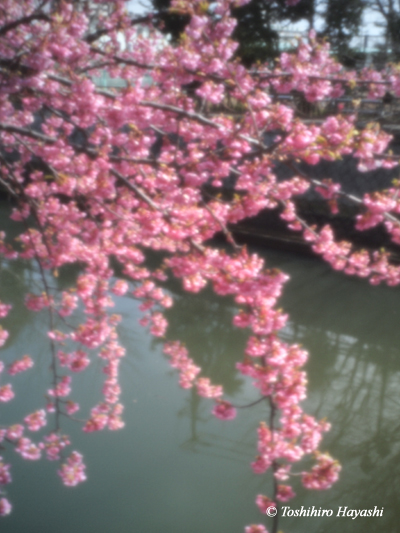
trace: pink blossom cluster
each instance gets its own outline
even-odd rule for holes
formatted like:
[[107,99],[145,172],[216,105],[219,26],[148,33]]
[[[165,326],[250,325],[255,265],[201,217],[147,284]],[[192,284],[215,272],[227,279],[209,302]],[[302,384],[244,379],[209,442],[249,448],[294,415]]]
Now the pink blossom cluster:
[[6,516],[11,513],[12,507],[8,499],[3,497],[4,498],[0,498],[0,516]]
[[60,398],[65,397],[69,395],[71,391],[71,382],[72,380],[70,376],[63,376],[54,388],[48,390],[48,395],[53,397]]
[[65,435],[61,435],[58,433],[50,433],[44,437],[43,441],[38,446],[45,451],[46,458],[51,461],[60,459],[60,454],[63,449],[70,444],[69,438]]
[[82,350],[77,350],[71,353],[66,353],[60,350],[57,354],[61,366],[64,366],[68,368],[73,372],[81,372],[90,364],[90,360],[86,352]]
[[8,368],[8,373],[13,376],[14,375],[27,370],[32,367],[34,363],[33,362],[32,358],[27,355],[25,355],[19,360],[17,360],[10,364]]
[[61,478],[64,485],[70,487],[75,486],[82,482],[86,480],[85,467],[82,461],[83,457],[78,452],[74,451],[61,466],[60,470],[58,472]]
[[25,437],[21,437],[16,444],[15,451],[20,454],[23,459],[30,460],[36,460],[40,459],[41,455],[41,451],[40,447],[33,443],[29,438]]
[[3,462],[3,458],[1,456],[0,458],[0,485],[5,485],[11,482],[10,465]]
[[307,100],[311,102],[317,101],[328,97],[333,98],[341,96],[344,92],[341,86],[330,81],[329,77],[333,75],[345,76],[342,66],[329,56],[329,43],[318,43],[315,36],[315,32],[310,32],[310,37],[309,42],[301,42],[299,46],[296,54],[282,53],[280,60],[280,64],[277,72],[287,75],[282,77],[273,78],[271,83],[277,92],[287,93],[294,90],[303,92]]
[[7,331],[0,326],[0,347],[4,345],[9,335]]
[[188,350],[178,342],[170,342],[164,345],[164,351],[170,358],[170,363],[173,368],[177,368],[180,372],[180,376],[179,383],[182,388],[190,388],[193,386],[195,379],[201,370],[188,356]]
[[225,401],[219,400],[216,404],[212,411],[213,414],[218,418],[222,420],[231,420],[235,418],[237,413],[237,411],[229,402]]
[[18,440],[23,436],[24,430],[24,426],[20,424],[14,424],[9,426],[5,432],[4,436],[8,439],[14,440]]
[[328,488],[337,481],[341,469],[340,464],[327,453],[317,455],[317,464],[312,468],[310,472],[306,472],[302,473],[302,479],[303,485],[307,488],[320,490]]
[[261,513],[265,514],[268,508],[270,507],[274,507],[276,506],[275,502],[265,495],[259,494],[256,499],[256,503]]
[[82,431],[89,432],[99,431],[107,428],[111,430],[116,430],[124,427],[124,423],[121,418],[121,415],[123,411],[123,405],[119,403],[115,403],[115,399],[113,396],[113,405],[110,405],[111,402],[104,402],[92,408],[90,419],[85,424]]
[[41,295],[35,295],[31,294],[27,295],[25,300],[25,304],[28,309],[32,311],[40,311],[51,304],[51,300],[46,293],[42,293]]
[[40,409],[28,415],[24,418],[24,421],[30,431],[38,431],[38,430],[46,425],[46,413],[44,409]]
[[245,533],[268,533],[268,532],[264,525],[260,524],[253,524],[249,526],[246,526],[245,529]]
[[3,318],[7,316],[12,306],[11,305],[0,302],[0,318]]
[[14,397],[15,395],[11,384],[8,384],[0,386],[0,402],[7,402],[11,401]]
[[218,398],[222,396],[223,390],[221,386],[217,385],[212,385],[209,378],[197,378],[196,383],[197,391],[200,396],[207,398]]

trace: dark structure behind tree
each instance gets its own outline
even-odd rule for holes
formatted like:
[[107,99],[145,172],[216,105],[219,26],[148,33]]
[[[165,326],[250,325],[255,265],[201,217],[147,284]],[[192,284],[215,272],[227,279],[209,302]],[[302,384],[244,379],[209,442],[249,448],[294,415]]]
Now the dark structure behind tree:
[[[245,66],[250,66],[258,61],[263,62],[274,60],[280,54],[279,43],[279,32],[276,28],[279,24],[305,21],[309,29],[314,29],[317,15],[324,19],[324,28],[322,34],[331,42],[333,51],[341,60],[351,64],[357,57],[349,46],[352,36],[356,34],[361,26],[363,10],[366,5],[365,0],[328,0],[324,3],[319,0],[301,0],[296,6],[288,6],[285,0],[251,0],[248,4],[231,10],[238,23],[233,36],[239,43],[237,55]],[[174,41],[178,41],[181,34],[189,21],[189,17],[169,12],[170,0],[151,0],[157,15],[156,24],[164,33],[169,34]]]
[[393,0],[366,0],[367,6],[372,10],[378,13],[383,18],[384,22],[380,25],[384,27],[384,31],[386,35],[387,44],[386,49],[386,53],[390,52],[389,58],[399,61],[400,59],[400,2]]
[[157,15],[155,22],[158,28],[164,33],[171,36],[173,41],[177,42],[181,34],[184,30],[190,19],[190,17],[185,15],[180,15],[175,13],[171,13],[168,11],[172,0],[152,0],[152,4],[155,12]]
[[251,0],[248,4],[232,10],[233,17],[237,19],[238,24],[232,36],[239,41],[239,47],[237,53],[244,65],[249,66],[258,61],[263,62],[275,59],[279,54],[279,33],[273,26],[280,22],[284,21],[297,22],[301,20],[308,20],[310,29],[314,26],[315,4],[315,0],[303,0],[295,6],[287,6],[285,0]]
[[331,45],[333,51],[342,63],[350,67],[354,67],[358,59],[361,59],[355,51],[350,46],[350,42],[353,36],[357,34],[360,28],[365,4],[364,0],[328,0],[325,13],[325,25],[323,33]]

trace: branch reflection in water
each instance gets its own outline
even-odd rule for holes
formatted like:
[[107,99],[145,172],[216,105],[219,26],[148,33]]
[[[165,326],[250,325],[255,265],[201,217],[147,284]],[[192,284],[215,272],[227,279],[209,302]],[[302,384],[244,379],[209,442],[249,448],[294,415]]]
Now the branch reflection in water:
[[[62,533],[81,529],[83,517],[91,516],[89,531],[151,531],[203,533],[209,531],[228,533],[243,531],[244,524],[268,522],[258,511],[253,502],[256,495],[269,489],[269,477],[253,475],[249,464],[255,458],[255,433],[259,420],[268,418],[268,406],[263,402],[240,412],[236,420],[223,423],[210,414],[211,404],[193,392],[177,389],[177,376],[168,366],[159,344],[137,325],[140,314],[137,304],[131,297],[118,297],[116,309],[124,318],[119,332],[129,354],[122,363],[126,429],[119,433],[104,434],[93,439],[68,425],[78,448],[84,452],[88,460],[89,481],[76,490],[68,491],[60,487],[48,463],[33,465],[28,473],[15,459],[15,476],[24,481],[12,485],[14,502],[25,512],[12,514],[4,524],[6,533],[28,531],[33,520],[45,533],[55,526]],[[268,266],[278,266],[292,274],[281,303],[292,319],[282,334],[286,341],[304,344],[311,354],[307,367],[310,393],[306,410],[320,418],[326,416],[332,423],[332,429],[325,439],[325,448],[341,461],[343,468],[339,483],[328,492],[308,492],[296,486],[298,496],[290,505],[295,508],[314,506],[334,510],[332,517],[282,518],[280,526],[284,531],[307,532],[311,530],[328,532],[395,531],[400,515],[397,509],[399,456],[400,365],[397,290],[372,286],[331,272],[319,262],[282,253],[267,252]],[[242,359],[246,333],[231,326],[234,307],[231,300],[219,300],[206,290],[198,295],[184,295],[177,283],[167,287],[176,297],[176,305],[169,310],[169,339],[183,339],[195,361],[214,382],[222,384],[233,403],[243,405],[256,400],[253,387],[234,371],[234,363]],[[46,343],[41,317],[24,311],[22,295],[37,275],[28,263],[22,263],[10,270],[4,263],[1,273],[1,298],[14,303],[15,311],[8,325],[11,335],[2,358],[6,360],[29,351],[37,362],[35,369],[20,380],[24,400],[35,406],[47,375]],[[92,404],[101,386],[97,377],[100,367],[95,360],[91,372],[81,376],[79,396],[83,406]],[[339,505],[357,509],[384,507],[383,517],[358,519],[335,517]],[[2,410],[2,424],[26,411],[24,406],[11,402],[12,411]],[[73,268],[57,279],[61,289],[75,274]],[[44,506],[49,497],[52,507]]]

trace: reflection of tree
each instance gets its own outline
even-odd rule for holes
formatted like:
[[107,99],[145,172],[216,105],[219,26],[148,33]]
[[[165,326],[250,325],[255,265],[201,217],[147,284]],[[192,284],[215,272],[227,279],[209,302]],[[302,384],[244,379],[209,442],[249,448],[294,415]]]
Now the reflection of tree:
[[243,381],[235,369],[235,362],[241,360],[245,346],[246,336],[243,331],[235,329],[231,324],[235,309],[228,299],[223,299],[216,296],[208,289],[199,295],[185,293],[174,286],[174,306],[165,313],[169,323],[167,335],[169,339],[179,339],[187,345],[190,355],[203,371],[203,375],[211,378],[214,383],[223,385],[226,393],[232,395],[238,392]]
[[212,416],[203,399],[199,397],[193,388],[186,400],[184,405],[177,415],[179,417],[188,417],[190,421],[190,428],[188,438],[182,442],[181,447],[184,450],[226,460],[248,464],[249,450],[253,450],[255,429],[257,425],[255,421],[249,427],[248,423],[242,425],[240,435],[235,434],[233,438],[229,436],[228,432],[224,431],[223,426],[218,422],[215,431],[210,430],[208,423]]
[[[376,288],[326,272],[321,264],[292,257],[283,269],[291,270],[292,277],[281,303],[291,318],[281,335],[288,342],[301,343],[311,354],[308,370],[310,391],[306,411],[318,417],[327,417],[332,424],[332,430],[325,438],[323,446],[343,463],[342,477],[337,487],[325,493],[314,493],[298,490],[298,497],[289,504],[294,508],[315,505],[334,510],[334,517],[324,520],[318,531],[352,533],[357,530],[395,532],[397,528],[394,515],[400,495],[400,424],[398,415],[400,407],[400,343],[396,302],[398,295],[395,289]],[[214,382],[224,384],[225,391],[235,398],[235,403],[242,403],[245,379],[236,372],[233,364],[242,358],[247,333],[232,327],[232,319],[235,309],[231,300],[214,297],[208,289],[197,295],[185,294],[175,283],[166,287],[174,293],[175,305],[166,313],[169,323],[168,338],[184,340],[193,359]],[[255,431],[258,415],[262,418],[266,411],[251,408],[240,416],[240,426],[233,430],[223,424],[208,425],[210,404],[191,390],[178,416],[189,418],[188,435],[182,445],[183,449],[236,461],[248,462],[255,449]],[[1,298],[14,304],[14,312],[4,320],[4,327],[10,330],[12,343],[29,318],[29,313],[23,304],[23,296],[39,279],[34,266],[28,262],[13,262],[12,268],[4,261],[0,276]],[[383,517],[352,520],[348,518],[334,518],[339,505],[357,509],[372,509],[376,506],[385,508]],[[66,288],[76,275],[78,267],[72,265],[53,280],[56,288]],[[288,522],[280,525],[286,531],[299,531],[299,521]],[[135,345],[130,330],[122,332],[126,344]],[[316,531],[314,518],[310,518],[308,531]],[[266,483],[262,475],[256,482]],[[128,307],[121,312],[130,314]]]
[[[0,300],[5,303],[12,303],[13,309],[2,322],[2,326],[10,333],[6,346],[11,346],[26,324],[32,321],[32,314],[24,305],[25,296],[29,293],[41,294],[44,289],[43,282],[39,268],[35,260],[8,260],[3,257],[0,262]],[[0,231],[4,231],[6,235],[5,243],[12,243],[18,250],[18,236],[26,230],[26,224],[34,226],[33,221],[29,219],[25,222],[17,222],[10,219],[13,205],[8,201],[0,200]],[[76,264],[64,266],[57,277],[48,272],[46,274],[50,288],[55,290],[55,295],[60,291],[70,287],[74,282],[81,266]]]
[[[301,343],[311,354],[308,369],[310,392],[305,411],[318,417],[327,417],[332,424],[332,430],[325,438],[323,447],[340,460],[343,466],[341,479],[336,487],[329,491],[315,493],[299,489],[297,499],[289,503],[294,508],[316,505],[334,510],[333,516],[318,523],[319,530],[326,532],[383,531],[390,533],[396,531],[395,512],[400,494],[400,426],[398,414],[400,406],[400,366],[397,319],[393,298],[397,299],[397,291],[374,287],[333,274],[327,275],[323,266],[308,260],[302,266],[302,259],[291,259],[292,280],[283,299],[283,308],[290,313],[290,321],[281,336],[288,342]],[[239,393],[240,380],[233,373],[231,360],[241,357],[245,339],[244,331],[235,331],[231,324],[233,308],[229,303],[219,302],[207,293],[193,296],[183,295],[174,288],[177,304],[167,315],[170,322],[169,337],[184,339],[194,359],[215,382],[222,382],[230,393]],[[179,415],[189,417],[191,424],[188,438],[183,445],[185,449],[237,460],[244,451],[254,447],[255,416],[250,409],[242,419],[240,430],[230,442],[224,430],[212,434],[203,423],[201,403],[193,391]],[[355,509],[371,509],[384,507],[383,517],[358,519],[335,517],[339,506]],[[299,522],[285,520],[280,526],[285,530],[299,531]],[[315,530],[315,518],[308,518],[301,522],[302,529],[307,519],[311,530]]]
[[[367,518],[368,524],[362,524],[369,531],[396,531],[394,512],[397,507],[399,492],[400,425],[398,421],[400,402],[400,373],[399,350],[396,344],[396,335],[381,340],[383,345],[367,343],[371,336],[371,331],[366,330],[364,335],[357,339],[347,335],[303,327],[286,329],[285,338],[289,341],[301,341],[309,349],[308,339],[311,331],[318,332],[316,338],[320,344],[319,351],[313,346],[309,373],[312,389],[308,402],[311,406],[307,409],[319,416],[326,416],[332,424],[330,435],[325,438],[325,447],[343,463],[342,478],[337,487],[327,493],[323,501],[322,507],[336,509],[341,506],[357,509],[385,508],[383,517],[378,519]],[[362,528],[351,519],[333,518],[324,522],[324,531],[335,531],[352,532]],[[360,314],[368,315],[369,309],[361,308]],[[295,506],[308,505],[302,501],[296,501]],[[304,497],[313,504],[313,499],[309,495]],[[330,363],[326,364],[326,352]]]
[[[242,389],[244,378],[235,370],[235,362],[242,360],[248,332],[233,327],[232,319],[236,309],[231,299],[218,297],[209,289],[205,289],[199,294],[189,294],[184,292],[176,282],[172,281],[165,286],[173,293],[174,305],[165,313],[169,323],[167,339],[178,339],[185,343],[191,357],[202,369],[202,375],[209,377],[213,383],[223,385],[225,394],[235,398],[234,402],[239,404],[248,403],[249,397],[243,400]],[[254,450],[254,436],[257,423],[253,420],[250,428],[246,427],[245,432],[236,438],[229,438],[223,429],[224,425],[217,421],[217,431],[209,431],[208,420],[215,418],[210,414],[211,402],[199,397],[193,388],[186,399],[185,404],[178,413],[178,417],[188,417],[190,422],[188,438],[182,443],[182,448],[197,453],[205,453],[209,456],[218,457],[247,463],[245,456],[249,457],[249,450]],[[258,397],[255,388],[250,400]],[[247,413],[242,413],[244,419]],[[157,339],[153,342],[161,342]]]
[[266,257],[267,266],[278,267],[291,276],[284,289],[280,304],[290,316],[294,323],[342,334],[347,334],[355,338],[361,338],[369,344],[400,344],[400,328],[394,326],[400,317],[400,311],[398,305],[398,289],[384,286],[374,287],[364,280],[354,278],[332,271],[328,265],[308,257],[297,256],[287,253],[280,253],[268,250],[255,250],[262,256]]
[[30,262],[24,261],[13,261],[12,266],[8,260],[2,259],[0,267],[0,301],[7,304],[12,304],[12,309],[8,316],[1,320],[1,326],[10,333],[9,335],[6,346],[11,346],[21,331],[32,319],[31,312],[24,306],[24,296],[32,289],[33,281],[35,276]]

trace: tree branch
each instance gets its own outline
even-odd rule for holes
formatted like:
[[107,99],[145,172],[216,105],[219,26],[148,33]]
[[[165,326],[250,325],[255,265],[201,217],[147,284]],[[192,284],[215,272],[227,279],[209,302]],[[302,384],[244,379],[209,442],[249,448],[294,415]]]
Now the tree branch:
[[34,20],[42,20],[47,22],[51,22],[51,18],[44,13],[34,13],[32,14],[13,21],[0,27],[0,37],[4,35],[8,32],[16,28],[20,25],[24,24],[28,24]]
[[151,107],[153,108],[172,112],[184,117],[194,120],[199,123],[204,125],[209,126],[215,129],[220,129],[221,127],[220,125],[208,119],[202,115],[190,111],[186,111],[178,107],[166,104],[162,104],[155,102],[146,101],[142,101],[139,105],[146,107]]
[[[153,209],[161,213],[167,218],[169,218],[169,214],[159,207],[144,191],[134,184],[129,181],[117,171],[113,169],[109,171],[129,189],[136,193],[136,195],[144,201]],[[190,244],[198,251],[204,254],[204,247],[196,242],[191,238],[189,238]]]
[[57,140],[56,138],[25,128],[12,125],[8,124],[0,123],[0,131],[5,131],[9,133],[14,133],[32,138],[33,139],[45,142],[51,144],[55,143]]
[[[90,44],[94,42],[101,37],[111,32],[112,31],[120,29],[115,27],[113,28],[103,28],[98,30],[93,33],[88,35],[84,40]],[[136,19],[131,19],[130,23],[132,27],[133,26],[144,23],[148,23],[151,22],[152,17],[151,13],[147,15],[143,16]]]
[[[52,74],[47,74],[47,78],[66,86],[71,87],[73,84],[72,80],[65,78],[64,77]],[[96,88],[96,94],[98,94],[114,100],[116,96],[113,92],[102,89],[100,89]]]
[[[115,62],[120,63],[124,63],[127,65],[134,66],[138,68],[149,70],[152,70],[160,67],[150,64],[144,64],[134,60],[126,58],[116,55],[112,55],[111,57]],[[92,46],[91,46],[90,50],[94,53],[104,56],[109,57],[111,56],[106,52],[96,47]]]

